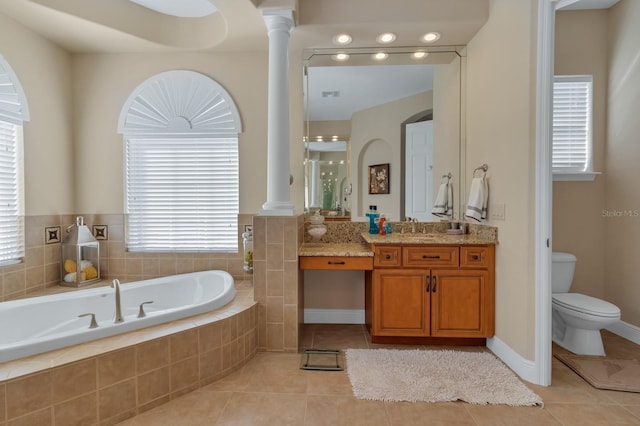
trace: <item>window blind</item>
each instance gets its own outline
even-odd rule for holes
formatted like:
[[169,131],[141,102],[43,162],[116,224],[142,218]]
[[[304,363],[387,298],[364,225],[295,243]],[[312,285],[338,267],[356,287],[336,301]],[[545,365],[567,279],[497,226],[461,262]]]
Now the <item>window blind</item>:
[[553,99],[553,132],[552,171],[557,172],[573,173],[580,172],[592,172],[592,76],[556,76],[554,80]]
[[24,255],[24,224],[22,190],[22,126],[4,121],[0,121],[0,266],[18,262]]
[[125,138],[125,177],[127,224],[127,246],[129,251],[209,251],[238,252],[237,217],[239,207],[238,144],[237,138],[201,138],[181,137],[176,139],[144,138]]

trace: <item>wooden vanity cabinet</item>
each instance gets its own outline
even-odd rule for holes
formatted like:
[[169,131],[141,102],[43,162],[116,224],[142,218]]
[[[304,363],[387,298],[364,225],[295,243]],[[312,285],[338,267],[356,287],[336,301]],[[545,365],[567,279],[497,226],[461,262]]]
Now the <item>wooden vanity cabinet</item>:
[[384,267],[385,262],[377,259],[378,253],[386,254],[384,246],[374,246],[374,267],[371,283],[371,325],[370,330],[374,343],[377,337],[407,337],[486,338],[494,334],[494,246],[412,246],[400,246],[401,257],[395,266]]

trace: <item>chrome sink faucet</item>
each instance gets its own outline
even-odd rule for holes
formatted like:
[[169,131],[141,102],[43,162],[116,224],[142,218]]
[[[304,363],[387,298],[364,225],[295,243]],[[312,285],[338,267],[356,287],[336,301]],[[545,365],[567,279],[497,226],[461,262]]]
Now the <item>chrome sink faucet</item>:
[[419,222],[417,218],[414,217],[412,221],[411,230],[412,233],[416,233],[416,226],[418,223]]
[[115,312],[113,322],[116,323],[120,323],[124,321],[121,310],[120,289],[120,283],[118,279],[114,279],[110,287],[115,289]]

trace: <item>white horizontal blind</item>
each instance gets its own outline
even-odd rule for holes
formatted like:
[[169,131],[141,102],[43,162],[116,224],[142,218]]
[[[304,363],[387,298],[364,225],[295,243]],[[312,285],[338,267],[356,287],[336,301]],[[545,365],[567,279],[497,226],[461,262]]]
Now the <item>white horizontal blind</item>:
[[188,136],[170,139],[150,138],[125,138],[125,175],[128,251],[177,251],[186,252],[201,251],[238,252],[237,217],[239,207],[238,144],[237,137],[218,138],[197,138]]
[[0,265],[16,263],[24,256],[24,225],[22,191],[22,126],[4,121],[0,121]]
[[553,135],[552,168],[553,172],[560,172],[571,173],[592,171],[592,76],[556,76],[554,82],[553,107]]

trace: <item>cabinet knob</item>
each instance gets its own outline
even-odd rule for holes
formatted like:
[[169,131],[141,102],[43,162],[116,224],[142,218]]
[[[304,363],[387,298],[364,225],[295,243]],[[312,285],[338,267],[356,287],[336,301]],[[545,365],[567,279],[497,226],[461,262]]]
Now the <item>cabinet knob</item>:
[[478,255],[473,255],[471,256],[472,260],[477,260],[475,261],[479,260],[480,256]]
[[440,256],[438,255],[423,255],[422,258],[425,259],[440,259]]
[[391,255],[390,254],[386,254],[385,257],[385,259],[391,259]]

